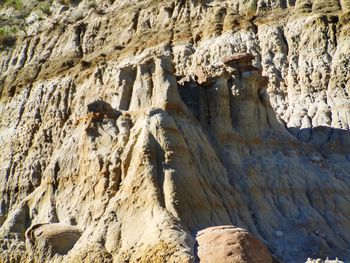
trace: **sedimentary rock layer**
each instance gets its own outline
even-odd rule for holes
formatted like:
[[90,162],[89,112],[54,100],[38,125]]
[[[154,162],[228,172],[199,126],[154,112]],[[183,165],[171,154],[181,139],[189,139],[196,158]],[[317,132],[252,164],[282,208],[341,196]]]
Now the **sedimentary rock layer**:
[[[349,191],[350,152],[349,119],[349,64],[350,58],[349,3],[345,1],[190,1],[106,1],[97,1],[96,6],[83,1],[76,6],[64,6],[55,2],[51,9],[52,13],[43,21],[32,19],[27,28],[27,35],[18,39],[15,47],[0,52],[0,141],[2,148],[0,156],[0,243],[3,250],[0,254],[1,261],[96,262],[190,262],[197,259],[196,234],[211,226],[233,225],[246,229],[267,246],[275,258],[283,262],[305,262],[308,257],[337,257],[349,261],[350,214]],[[57,247],[50,234],[60,235],[67,245],[62,249]]]

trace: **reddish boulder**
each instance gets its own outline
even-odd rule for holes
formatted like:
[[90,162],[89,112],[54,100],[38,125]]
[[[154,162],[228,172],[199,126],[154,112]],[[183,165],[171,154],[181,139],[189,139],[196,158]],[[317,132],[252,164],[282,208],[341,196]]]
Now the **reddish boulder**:
[[214,263],[218,262],[223,263],[273,263],[272,258],[266,246],[246,230],[229,225],[227,226],[220,226],[210,227],[198,232],[196,239],[198,243],[198,257],[201,263]]

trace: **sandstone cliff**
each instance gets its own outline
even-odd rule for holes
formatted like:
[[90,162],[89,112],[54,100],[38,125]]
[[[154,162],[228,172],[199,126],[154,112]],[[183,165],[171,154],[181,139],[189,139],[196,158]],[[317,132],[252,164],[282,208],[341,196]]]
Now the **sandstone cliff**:
[[[30,12],[14,26],[19,27],[16,41],[5,41],[1,47],[0,66],[0,262],[192,262],[200,257],[196,236],[204,229],[215,226],[232,225],[248,230],[267,247],[275,259],[281,262],[304,262],[309,258],[338,258],[350,261],[350,97],[350,2],[346,0],[270,0],[205,1],[185,0],[163,1],[84,0],[80,1],[52,1],[48,12],[40,12],[29,4],[34,1],[23,2]],[[6,21],[11,21],[18,11],[7,4],[0,12]]]

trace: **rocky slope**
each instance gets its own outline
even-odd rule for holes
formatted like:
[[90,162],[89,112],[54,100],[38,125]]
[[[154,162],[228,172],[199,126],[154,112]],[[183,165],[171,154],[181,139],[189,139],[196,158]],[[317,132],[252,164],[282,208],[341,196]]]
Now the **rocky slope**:
[[[146,1],[101,0],[94,3],[90,1],[54,2],[43,20],[34,9],[25,19],[25,33],[19,33],[15,46],[2,48],[0,59],[0,175],[0,262],[191,262],[199,258],[196,235],[210,226],[233,225],[247,230],[266,245],[277,261],[284,262],[304,262],[309,258],[337,258],[350,261],[350,134],[350,72],[350,2],[345,0],[199,1]],[[7,7],[0,12],[9,18],[15,11]]]

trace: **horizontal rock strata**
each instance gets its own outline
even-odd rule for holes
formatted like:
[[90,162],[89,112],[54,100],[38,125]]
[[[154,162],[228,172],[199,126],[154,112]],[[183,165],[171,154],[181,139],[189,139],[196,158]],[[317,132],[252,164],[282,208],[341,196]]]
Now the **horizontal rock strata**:
[[[349,7],[348,1],[179,1],[117,1],[98,0],[94,6],[85,1],[70,4],[54,3],[45,19],[27,18],[26,35],[19,34],[15,46],[1,50],[0,61],[0,199],[0,261],[9,262],[134,262],[194,262],[198,256],[196,235],[208,227],[230,225],[245,229],[266,246],[275,259],[284,262],[304,262],[309,258],[339,258],[345,262],[350,259],[349,173],[350,169],[349,100]],[[1,13],[8,17],[17,11],[7,9]]]

